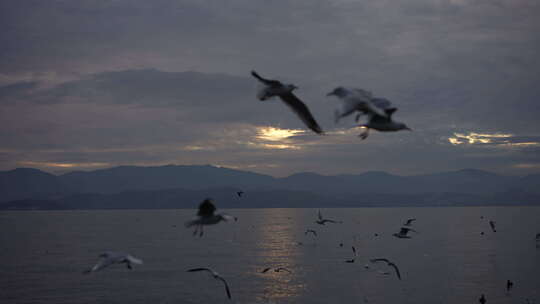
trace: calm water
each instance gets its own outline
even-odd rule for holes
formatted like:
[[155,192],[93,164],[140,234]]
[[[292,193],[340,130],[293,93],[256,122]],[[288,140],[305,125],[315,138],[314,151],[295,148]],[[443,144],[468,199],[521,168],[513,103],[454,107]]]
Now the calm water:
[[[480,208],[391,208],[323,209],[325,217],[343,220],[343,224],[315,225],[316,209],[232,209],[227,212],[240,218],[237,223],[223,223],[206,229],[203,238],[195,237],[182,224],[194,215],[194,210],[157,210],[0,212],[0,302],[5,303],[358,303],[477,303],[481,292],[492,303],[540,303],[540,250],[534,240],[535,233],[540,232],[540,208],[532,207]],[[85,276],[80,272],[97,262],[97,256],[104,250],[125,251],[143,259],[145,263],[131,271],[119,265]],[[233,298],[227,301],[222,284],[205,273],[185,273],[186,268],[211,266],[229,281]],[[371,265],[370,270],[363,267],[373,257],[386,257],[395,261],[401,270],[403,280],[399,281],[394,275],[384,275],[379,272],[387,270],[384,265]],[[418,218],[413,227],[420,232],[411,239],[398,239],[391,236],[408,216]],[[273,266],[283,266],[292,270],[291,275],[285,272],[260,274],[261,269]],[[352,257],[351,244],[357,248],[358,256],[354,264],[343,263]],[[320,237],[304,236],[306,228],[317,229]],[[514,282],[514,289],[507,295],[505,288],[507,278]],[[492,233],[487,222],[491,219],[497,222],[498,232]]]

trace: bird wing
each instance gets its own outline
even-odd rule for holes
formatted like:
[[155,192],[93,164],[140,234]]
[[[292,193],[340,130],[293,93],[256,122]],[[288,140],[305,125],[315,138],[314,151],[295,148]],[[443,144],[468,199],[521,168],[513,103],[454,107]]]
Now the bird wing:
[[225,279],[219,276],[215,278],[217,278],[217,279],[221,280],[224,284],[228,298],[231,299],[231,295],[229,287]]
[[278,273],[280,271],[285,271],[289,273],[291,273],[291,271],[285,268],[281,267],[277,268]]
[[90,269],[89,272],[93,272],[98,271],[114,263],[114,259],[110,258],[105,258],[101,260]]
[[213,215],[216,209],[215,205],[213,204],[211,199],[207,198],[199,205],[199,209],[197,215],[200,216],[204,217],[211,216]]
[[221,214],[220,214],[223,219],[223,220],[227,221],[234,220],[236,221],[236,217],[223,213]]
[[266,79],[262,77],[253,70],[251,72],[252,77],[253,76],[260,81],[265,84],[271,86],[279,86],[283,85],[279,81],[275,80]]
[[212,269],[208,268],[193,268],[195,269],[190,269],[186,271],[188,272],[192,272],[205,271],[210,272],[213,276],[215,272]]
[[399,280],[401,280],[400,272],[397,266],[398,265],[396,265],[393,263],[388,263],[388,265],[394,268],[396,272],[396,274]]
[[323,131],[314,118],[306,105],[296,96],[292,93],[287,93],[279,96],[282,101],[290,107],[305,124],[309,128],[313,131],[318,134],[323,134]]
[[271,268],[272,267],[268,267],[264,269],[259,273],[264,273],[268,272]]
[[356,256],[356,250],[354,246],[352,246],[352,250],[355,256]]
[[374,258],[376,259],[371,259],[370,262],[374,263],[379,262],[383,262],[390,263],[390,261],[388,259],[384,258]]
[[384,110],[388,109],[392,107],[392,103],[387,99],[383,98],[371,98],[371,101],[374,106],[380,109]]
[[130,255],[127,255],[126,259],[131,263],[138,264],[143,264],[143,261],[140,259],[134,257]]

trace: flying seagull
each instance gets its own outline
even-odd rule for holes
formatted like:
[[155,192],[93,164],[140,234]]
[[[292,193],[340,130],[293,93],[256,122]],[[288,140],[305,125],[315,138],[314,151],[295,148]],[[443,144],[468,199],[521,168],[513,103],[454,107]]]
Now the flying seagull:
[[380,262],[386,262],[388,266],[389,266],[393,267],[399,280],[401,280],[400,272],[396,264],[392,262],[385,258],[375,258],[377,259],[373,259],[369,260],[373,263]]
[[318,220],[314,222],[320,225],[325,225],[325,223],[342,223],[337,221],[329,219],[324,219],[322,215],[320,210],[318,210]]
[[[293,273],[291,271],[286,268],[282,267],[277,267],[279,268],[274,268],[274,272],[280,272],[284,271],[289,273]],[[268,267],[264,269],[259,273],[265,273],[272,269],[271,267]]]
[[213,278],[219,280],[223,282],[225,287],[228,298],[231,299],[231,295],[228,284],[227,283],[225,279],[218,274],[220,273],[218,273],[213,270],[209,268],[193,268],[195,269],[190,269],[186,271],[191,272],[205,271],[209,272],[213,277]]
[[399,122],[393,121],[391,113],[387,115],[381,115],[373,111],[365,111],[368,116],[368,122],[364,124],[358,126],[367,129],[358,136],[363,140],[367,138],[369,134],[369,130],[372,129],[383,132],[392,132],[402,130],[407,130],[412,131],[406,124]]
[[318,134],[323,134],[323,131],[314,118],[308,108],[298,97],[293,94],[293,90],[297,89],[296,85],[288,84],[284,84],[277,80],[271,80],[263,78],[254,71],[251,71],[251,75],[260,81],[264,86],[257,94],[257,98],[262,101],[264,101],[272,97],[277,96],[288,106],[289,106],[304,123],[311,130]]
[[207,198],[200,204],[197,215],[197,219],[186,222],[185,227],[197,226],[196,227],[192,235],[196,235],[198,231],[201,238],[203,234],[203,225],[213,225],[218,223],[221,221],[237,220],[237,218],[226,214],[215,214],[216,207],[213,203],[212,199]]
[[398,238],[411,238],[411,237],[407,235],[409,231],[417,232],[417,231],[410,228],[404,227],[402,227],[399,232],[400,233],[395,233],[392,235]]
[[245,193],[242,191],[238,191],[237,193],[238,197],[243,197],[241,196]]
[[356,251],[354,246],[352,246],[352,250],[354,255],[353,259],[349,260],[344,261],[347,263],[354,263],[355,261],[356,255]]
[[405,226],[411,226],[412,222],[417,220],[414,218],[410,218],[412,219],[408,219],[404,225]]
[[317,232],[316,231],[311,229],[307,229],[305,232],[305,236],[306,235],[309,233],[311,233],[315,236],[317,236]]
[[360,112],[356,117],[356,122],[361,115],[370,112],[388,116],[397,110],[391,106],[391,102],[382,98],[374,98],[371,92],[362,89],[354,88],[346,88],[341,86],[336,88],[327,94],[327,96],[335,96],[342,102],[341,107],[334,112],[334,116],[336,124],[342,118],[350,115],[356,112]]
[[126,267],[131,270],[132,268],[132,264],[143,264],[143,261],[128,254],[116,252],[104,252],[98,256],[102,259],[98,263],[91,268],[83,272],[83,273],[87,274],[98,271],[113,264],[126,264]]
[[490,219],[489,224],[493,232],[496,232],[495,223],[496,222],[491,220]]

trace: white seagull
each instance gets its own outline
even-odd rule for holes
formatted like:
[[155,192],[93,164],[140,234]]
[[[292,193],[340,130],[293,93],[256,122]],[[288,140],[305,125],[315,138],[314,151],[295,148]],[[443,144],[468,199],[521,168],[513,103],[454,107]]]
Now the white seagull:
[[392,120],[391,113],[387,115],[381,115],[375,112],[371,111],[365,111],[369,118],[367,123],[358,126],[367,129],[358,136],[363,140],[367,138],[369,134],[369,130],[372,129],[383,132],[393,132],[401,130],[407,130],[412,131],[406,124]]
[[341,108],[335,110],[334,114],[336,124],[342,118],[350,115],[355,112],[359,112],[355,120],[358,121],[360,115],[372,112],[384,116],[389,116],[397,109],[392,107],[391,102],[383,98],[374,98],[371,92],[362,89],[354,88],[337,87],[333,91],[328,93],[327,96],[336,96],[341,102]]
[[199,207],[196,219],[186,222],[185,227],[197,226],[196,227],[192,235],[196,235],[198,231],[201,238],[203,234],[203,225],[213,225],[218,223],[222,221],[237,220],[236,217],[231,216],[226,214],[215,214],[216,207],[213,203],[212,199],[206,198],[199,206]]
[[222,277],[215,271],[209,268],[193,268],[195,269],[190,269],[186,271],[191,272],[205,271],[209,272],[213,277],[214,278],[223,282],[225,287],[228,298],[231,299],[231,295],[228,284],[227,284],[226,280]]
[[262,101],[264,101],[272,97],[277,96],[296,113],[296,114],[304,123],[311,130],[318,134],[323,134],[323,131],[314,118],[306,105],[296,96],[291,92],[299,87],[292,84],[284,84],[277,80],[271,80],[263,78],[254,71],[251,71],[252,76],[259,80],[264,86],[257,94],[257,98]]
[[126,264],[126,267],[131,270],[132,268],[132,264],[143,264],[143,261],[128,254],[116,252],[104,252],[98,256],[102,259],[98,263],[91,268],[83,272],[83,273],[87,274],[98,271],[113,264]]
[[388,266],[390,266],[394,269],[399,280],[401,280],[400,272],[397,266],[397,265],[385,258],[375,258],[377,259],[373,259],[369,260],[373,263],[380,262],[386,262]]
[[324,219],[319,209],[318,211],[318,220],[314,222],[321,225],[325,225],[325,223],[342,223],[337,221],[329,219]]

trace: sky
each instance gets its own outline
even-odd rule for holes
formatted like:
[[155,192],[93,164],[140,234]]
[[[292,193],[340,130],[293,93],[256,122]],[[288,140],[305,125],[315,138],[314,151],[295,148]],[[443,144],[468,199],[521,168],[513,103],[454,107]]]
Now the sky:
[[[122,165],[210,164],[279,176],[308,171],[323,174],[351,174],[374,170],[409,175],[473,168],[509,175],[540,173],[540,56],[540,3],[536,0],[439,0],[379,1],[337,0],[329,1],[199,0],[21,1],[0,1],[0,171],[29,166],[56,173],[78,170],[91,170]],[[406,124],[414,130],[391,133],[372,132],[364,142],[358,136],[362,131],[350,116],[336,124],[332,116],[339,102],[325,95],[337,86],[358,87],[389,99],[399,108],[393,118]],[[296,95],[304,101],[327,134],[323,136],[314,135],[280,100],[258,101],[255,96],[258,85],[249,73],[253,68],[263,76],[297,85]]]

